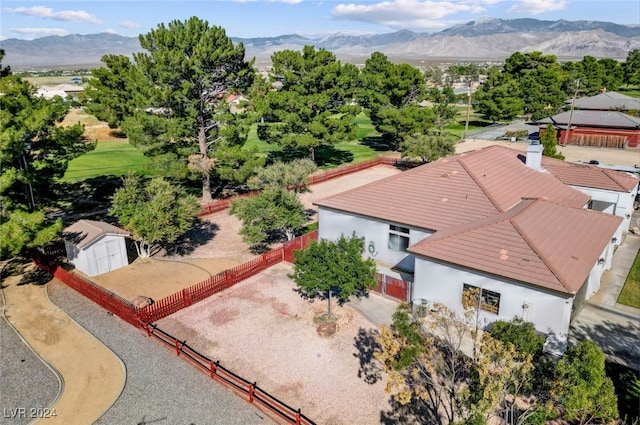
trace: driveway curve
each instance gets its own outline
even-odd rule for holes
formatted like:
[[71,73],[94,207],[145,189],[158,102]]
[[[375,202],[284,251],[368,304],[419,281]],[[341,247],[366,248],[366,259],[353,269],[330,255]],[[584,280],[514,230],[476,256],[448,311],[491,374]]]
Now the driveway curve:
[[52,406],[15,406],[26,410],[16,413],[43,424],[74,424],[83,425],[94,422],[104,414],[119,397],[124,388],[126,373],[123,363],[112,351],[78,324],[49,300],[45,285],[26,284],[20,285],[21,275],[6,277],[2,282],[5,299],[5,317],[9,322],[35,352],[60,375],[63,383],[62,393]]

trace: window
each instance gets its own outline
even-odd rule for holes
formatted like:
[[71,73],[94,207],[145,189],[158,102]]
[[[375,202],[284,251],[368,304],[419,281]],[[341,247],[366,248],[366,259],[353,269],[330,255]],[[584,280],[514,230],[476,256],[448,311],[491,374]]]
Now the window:
[[499,314],[500,294],[496,292],[484,289],[481,289],[472,285],[464,284],[462,301],[464,308],[469,308],[474,307],[474,301],[478,299],[474,297],[479,296],[480,309],[496,314]]
[[396,251],[406,252],[409,245],[409,237],[410,229],[403,227],[394,225],[390,225],[389,232],[389,243],[388,245],[389,249]]

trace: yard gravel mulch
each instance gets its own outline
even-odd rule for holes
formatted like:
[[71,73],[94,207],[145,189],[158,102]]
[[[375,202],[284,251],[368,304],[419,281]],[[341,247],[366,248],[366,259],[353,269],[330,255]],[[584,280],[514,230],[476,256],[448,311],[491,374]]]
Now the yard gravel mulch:
[[219,385],[139,330],[121,320],[58,281],[54,280],[48,284],[50,299],[76,321],[114,351],[126,366],[127,374],[124,391],[115,403],[95,424],[111,425],[116,424],[235,424],[241,425],[254,424],[273,424],[264,414]]
[[[60,390],[60,381],[56,375],[27,345],[18,335],[2,316],[0,320],[0,405],[3,410],[0,416],[0,425],[18,425],[27,424],[32,421],[31,416],[31,409],[45,409],[56,399]],[[25,414],[21,415],[18,409],[25,409]]]

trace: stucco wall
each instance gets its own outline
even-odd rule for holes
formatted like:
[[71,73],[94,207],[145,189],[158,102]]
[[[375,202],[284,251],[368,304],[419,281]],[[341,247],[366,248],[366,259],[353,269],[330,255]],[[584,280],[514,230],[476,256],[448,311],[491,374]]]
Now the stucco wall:
[[[414,257],[406,252],[395,251],[388,248],[389,238],[389,223],[380,220],[319,207],[319,238],[329,240],[337,240],[341,235],[350,236],[355,230],[356,236],[365,238],[365,257],[372,258],[376,261],[390,266],[394,266],[410,272],[414,270]],[[429,236],[432,232],[417,229],[398,223],[390,223],[410,228],[409,247]]]
[[416,258],[415,275],[413,294],[413,299],[424,299],[431,303],[436,302],[443,303],[461,315],[464,311],[462,303],[463,284],[467,284],[492,291],[500,294],[500,303],[498,315],[481,309],[480,316],[480,327],[484,327],[498,320],[511,320],[516,317],[532,322],[538,331],[548,334],[548,351],[562,353],[566,345],[571,314],[573,297],[542,290],[538,290],[514,281],[502,280],[496,277],[475,272],[465,269],[421,258]]
[[[637,185],[632,192],[621,192],[576,186],[570,186],[588,195],[595,201],[594,209],[600,211],[612,214],[623,218],[623,221],[614,236],[617,240],[615,245],[621,245],[624,235],[629,229],[633,212],[634,201],[637,193]],[[602,207],[606,207],[610,203],[616,204],[614,208],[607,208],[603,209]]]

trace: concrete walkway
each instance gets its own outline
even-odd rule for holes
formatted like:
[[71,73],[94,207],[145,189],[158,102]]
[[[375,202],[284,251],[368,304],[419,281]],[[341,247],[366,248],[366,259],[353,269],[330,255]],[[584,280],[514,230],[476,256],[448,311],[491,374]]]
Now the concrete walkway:
[[46,424],[85,425],[94,422],[118,399],[125,385],[125,368],[120,359],[108,348],[69,317],[65,313],[50,302],[46,290],[46,285],[20,284],[21,275],[6,277],[2,283],[6,302],[5,307],[5,317],[40,357],[60,374],[63,382],[62,394],[52,406],[20,406],[26,409],[25,414],[34,420],[43,415],[38,422]]

